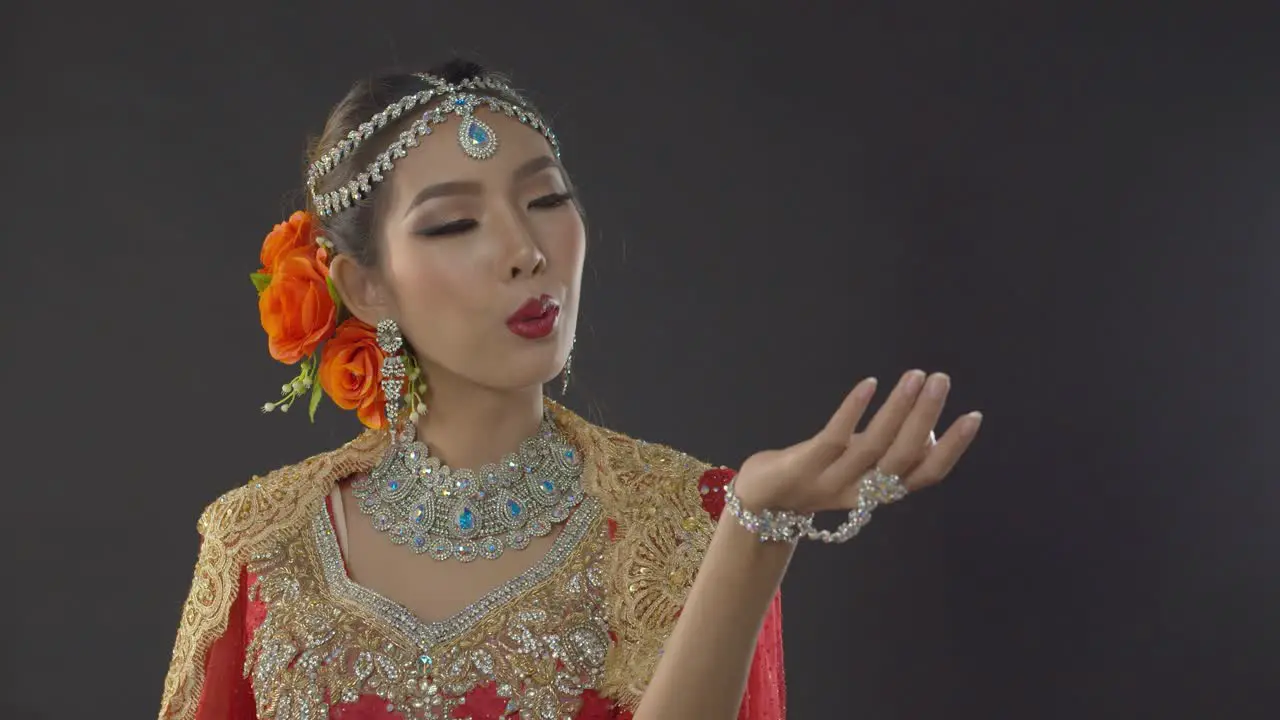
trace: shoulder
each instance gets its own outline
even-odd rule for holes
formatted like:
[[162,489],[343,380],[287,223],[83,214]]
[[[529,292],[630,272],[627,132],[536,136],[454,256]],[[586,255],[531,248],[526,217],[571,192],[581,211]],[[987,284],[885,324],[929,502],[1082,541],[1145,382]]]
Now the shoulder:
[[225,493],[204,509],[196,526],[205,543],[213,541],[226,548],[255,546],[268,537],[306,522],[336,482],[353,473],[367,470],[373,466],[386,442],[386,434],[368,431],[340,447],[314,455],[301,461],[278,468],[262,476],[253,475],[248,482]]
[[559,423],[575,444],[587,453],[589,464],[584,482],[589,491],[601,497],[613,513],[639,512],[646,515],[658,508],[676,511],[684,519],[696,514],[695,509],[700,506],[714,518],[718,516],[723,505],[723,488],[733,476],[733,470],[709,462],[666,444],[646,441],[621,432],[593,424],[559,406],[553,406]]
[[713,535],[723,502],[723,488],[734,472],[662,443],[648,442],[614,430],[596,426],[557,408],[558,420],[571,441],[585,453],[583,487],[600,501],[608,521],[609,543],[602,566],[607,598],[608,624],[616,639],[607,656],[601,687],[603,693],[634,709],[654,672]]
[[629,437],[623,434],[605,430],[612,438],[613,447],[627,448],[629,452],[617,453],[612,469],[632,498],[642,504],[661,501],[687,507],[696,502],[714,519],[718,519],[724,505],[724,489],[736,474],[735,470],[726,466],[713,464],[670,446]]
[[[242,585],[243,570],[248,560],[265,546],[285,536],[311,517],[336,480],[373,465],[386,441],[385,433],[366,432],[343,446],[271,472],[224,494],[205,509],[198,522],[201,544],[188,597],[184,605],[162,700],[161,717],[191,717],[196,713],[206,682],[205,664],[212,647],[227,632]],[[224,674],[220,681],[232,676]]]

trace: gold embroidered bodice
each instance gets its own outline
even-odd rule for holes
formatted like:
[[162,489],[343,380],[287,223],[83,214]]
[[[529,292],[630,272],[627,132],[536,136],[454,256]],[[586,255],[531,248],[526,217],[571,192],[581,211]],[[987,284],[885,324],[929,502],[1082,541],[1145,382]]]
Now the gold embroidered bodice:
[[246,657],[245,672],[251,676],[261,718],[327,717],[330,705],[373,693],[386,701],[388,712],[397,711],[406,718],[442,720],[474,689],[493,683],[499,696],[507,700],[507,712],[519,711],[527,720],[555,720],[576,715],[583,690],[597,688],[609,642],[604,610],[604,578],[600,567],[607,539],[598,501],[589,497],[573,514],[548,553],[540,562],[443,622],[422,622],[404,607],[349,579],[326,507],[301,531],[253,557],[247,569],[259,578],[250,591],[250,599],[265,603],[268,616],[254,632]]
[[560,429],[584,454],[584,499],[544,560],[449,620],[424,623],[397,604],[349,580],[324,499],[338,481],[372,468],[387,447],[387,434],[370,431],[335,450],[280,469],[228,493],[207,508],[200,518],[201,549],[165,682],[160,718],[194,719],[207,683],[206,666],[212,647],[227,635],[236,609],[242,568],[257,577],[247,599],[267,612],[257,629],[246,619],[253,638],[242,656],[263,719],[325,718],[326,707],[376,696],[408,718],[442,718],[468,689],[492,684],[525,719],[570,716],[583,689],[593,688],[620,707],[634,709],[655,668],[712,536],[715,522],[704,511],[697,481],[711,466],[665,446],[645,443],[595,426],[555,403],[547,402]]

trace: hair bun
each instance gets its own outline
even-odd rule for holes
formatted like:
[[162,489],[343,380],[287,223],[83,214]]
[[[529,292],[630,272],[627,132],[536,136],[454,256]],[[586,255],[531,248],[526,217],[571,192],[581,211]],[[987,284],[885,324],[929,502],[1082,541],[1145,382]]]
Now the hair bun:
[[452,84],[457,84],[468,79],[484,75],[487,71],[482,65],[462,58],[454,58],[428,71],[428,74],[434,75]]

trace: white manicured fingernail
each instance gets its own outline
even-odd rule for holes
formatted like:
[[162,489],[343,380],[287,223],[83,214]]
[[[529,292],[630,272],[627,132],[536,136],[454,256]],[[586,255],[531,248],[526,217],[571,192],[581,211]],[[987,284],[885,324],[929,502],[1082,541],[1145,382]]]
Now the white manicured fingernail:
[[904,392],[913,393],[919,390],[926,376],[923,371],[915,370],[908,373],[903,386]]
[[945,393],[949,385],[949,378],[946,374],[939,373],[931,377],[927,383],[925,392],[930,397],[935,398],[939,397]]

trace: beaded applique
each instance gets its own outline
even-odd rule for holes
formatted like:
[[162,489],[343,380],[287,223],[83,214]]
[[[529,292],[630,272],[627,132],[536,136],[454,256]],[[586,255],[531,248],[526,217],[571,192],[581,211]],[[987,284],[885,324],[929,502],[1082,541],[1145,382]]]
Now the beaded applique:
[[268,605],[267,617],[255,633],[246,655],[245,673],[252,678],[260,716],[265,719],[324,718],[331,704],[354,702],[363,695],[377,695],[406,719],[443,720],[476,688],[493,683],[499,696],[508,699],[507,713],[520,712],[521,720],[555,720],[577,714],[583,692],[598,685],[609,646],[603,596],[605,582],[600,564],[607,540],[597,502],[587,498],[568,521],[549,554],[535,566],[445,621],[422,623],[405,608],[348,579],[327,511],[318,514],[308,529],[272,550],[255,555],[248,569],[259,577],[250,596]]

